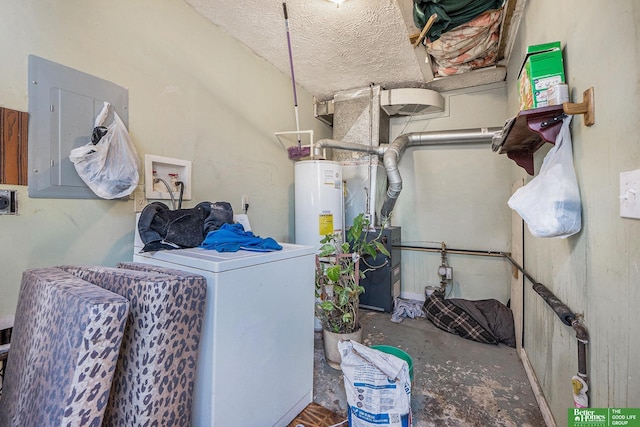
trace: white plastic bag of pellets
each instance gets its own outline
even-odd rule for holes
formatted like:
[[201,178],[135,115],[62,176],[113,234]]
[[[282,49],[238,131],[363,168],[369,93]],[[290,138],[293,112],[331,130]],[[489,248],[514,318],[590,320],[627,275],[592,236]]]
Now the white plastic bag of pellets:
[[370,348],[353,341],[343,341],[338,344],[341,355],[341,368],[343,372],[348,406],[348,419],[350,427],[378,427],[382,426],[399,427],[411,427],[411,381],[407,362],[393,355]]

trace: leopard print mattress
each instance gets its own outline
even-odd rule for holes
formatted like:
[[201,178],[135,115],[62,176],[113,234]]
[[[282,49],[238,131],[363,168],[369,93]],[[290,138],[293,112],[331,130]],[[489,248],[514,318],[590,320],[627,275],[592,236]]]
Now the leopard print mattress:
[[129,301],[121,296],[91,284],[59,269],[46,268],[30,270],[23,273],[9,355],[7,363],[3,394],[0,400],[0,427],[52,426],[88,426],[99,427],[103,421],[129,309]]
[[191,424],[191,415],[198,349],[203,318],[206,290],[206,279],[201,276],[177,271],[130,263],[120,264],[121,268],[66,266],[60,268],[82,279],[127,298],[130,303],[130,310],[103,425],[124,427],[137,426],[187,426]]

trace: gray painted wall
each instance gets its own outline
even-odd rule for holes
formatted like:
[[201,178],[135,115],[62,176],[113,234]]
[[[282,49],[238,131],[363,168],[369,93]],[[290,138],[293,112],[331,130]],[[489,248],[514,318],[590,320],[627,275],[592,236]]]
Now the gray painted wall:
[[[640,62],[639,49],[640,4],[634,0],[623,0],[608,8],[598,2],[538,0],[528,3],[508,71],[508,108],[511,115],[517,112],[517,73],[520,65],[515,58],[522,58],[527,46],[560,40],[564,47],[565,70],[573,102],[582,102],[582,92],[592,85],[595,89],[596,121],[593,127],[585,127],[581,116],[574,117],[572,132],[575,166],[583,203],[583,231],[565,240],[534,238],[525,230],[524,249],[525,267],[539,281],[548,287],[575,312],[584,315],[584,322],[590,333],[588,369],[591,380],[590,403],[593,407],[640,407],[640,345],[638,341],[640,320],[640,221],[619,217],[619,173],[640,168],[640,146],[638,142],[640,108],[638,103]],[[536,294],[528,290],[525,302],[525,349],[558,425],[567,426],[567,409],[573,406],[570,379],[577,371],[577,355],[575,332],[561,322]],[[547,144],[536,156],[536,171],[551,145]],[[525,176],[523,170],[513,166],[512,181]]]
[[[293,241],[293,164],[273,133],[296,129],[290,79],[197,14],[183,1],[175,0],[42,2],[37,0],[0,2],[0,106],[27,112],[27,54],[33,54],[99,77],[128,88],[130,134],[141,158],[147,153],[193,161],[193,199],[184,206],[192,206],[201,201],[229,201],[238,212],[242,193],[250,196],[249,216],[257,234],[285,241]],[[0,314],[15,311],[22,271],[28,268],[58,265],[65,263],[111,265],[132,259],[134,222],[133,201],[29,199],[26,187],[2,185],[3,189],[18,189],[20,216],[0,216]],[[314,129],[317,138],[330,137],[331,130],[313,118],[313,98],[301,88],[298,93],[302,129]]]

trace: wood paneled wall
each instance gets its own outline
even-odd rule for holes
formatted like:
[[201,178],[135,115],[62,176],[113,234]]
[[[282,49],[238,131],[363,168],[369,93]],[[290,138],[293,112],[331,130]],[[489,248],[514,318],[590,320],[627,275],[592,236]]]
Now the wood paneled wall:
[[28,177],[28,159],[27,155],[28,151],[28,113],[0,107],[0,184],[21,185],[27,185]]

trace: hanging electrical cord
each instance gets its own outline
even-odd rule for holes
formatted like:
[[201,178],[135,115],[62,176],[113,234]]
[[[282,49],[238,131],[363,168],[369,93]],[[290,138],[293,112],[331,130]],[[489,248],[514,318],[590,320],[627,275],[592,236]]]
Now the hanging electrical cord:
[[180,186],[180,189],[178,203],[178,209],[180,209],[182,208],[182,204],[184,192],[184,182],[180,181],[176,181],[175,184],[176,186]]
[[371,271],[376,270],[385,266],[389,264],[389,258],[385,256],[385,259],[383,263],[379,265],[372,265],[367,262],[364,257],[360,257],[360,262],[367,266],[367,269],[362,272],[365,273]]

